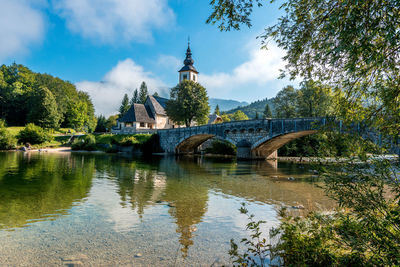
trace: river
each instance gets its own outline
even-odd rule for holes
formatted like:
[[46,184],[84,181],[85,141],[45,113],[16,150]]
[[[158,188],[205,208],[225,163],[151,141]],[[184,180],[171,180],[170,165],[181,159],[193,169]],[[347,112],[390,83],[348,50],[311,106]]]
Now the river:
[[[245,231],[246,217],[238,212],[241,203],[246,203],[250,212],[258,219],[268,221],[262,228],[265,233],[279,223],[278,212],[282,206],[289,207],[289,212],[300,216],[311,210],[328,210],[334,207],[333,201],[327,198],[312,174],[310,165],[268,161],[240,162],[229,159],[218,159],[159,157],[140,159],[122,155],[79,153],[0,152],[0,266],[72,266],[77,265],[102,266],[189,266],[204,266],[229,264],[229,242],[232,237],[238,241],[249,234]],[[301,204],[305,209],[293,209]]]

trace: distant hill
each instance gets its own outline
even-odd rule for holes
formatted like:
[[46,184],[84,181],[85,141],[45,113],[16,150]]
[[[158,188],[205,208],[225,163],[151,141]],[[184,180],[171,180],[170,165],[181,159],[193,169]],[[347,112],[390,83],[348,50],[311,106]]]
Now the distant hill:
[[249,104],[248,102],[241,102],[233,100],[229,100],[213,98],[210,98],[209,101],[210,109],[211,113],[213,113],[215,109],[216,106],[218,105],[220,109],[220,111],[225,111],[233,109],[239,106],[245,106]]
[[226,113],[231,114],[232,114],[238,110],[240,110],[244,112],[249,118],[255,118],[256,114],[256,112],[258,112],[260,119],[263,115],[263,114],[266,104],[268,103],[271,109],[273,115],[274,114],[275,114],[274,104],[273,102],[274,98],[269,99],[267,98],[263,100],[261,100],[255,101],[248,105],[236,107],[236,108],[226,111]]

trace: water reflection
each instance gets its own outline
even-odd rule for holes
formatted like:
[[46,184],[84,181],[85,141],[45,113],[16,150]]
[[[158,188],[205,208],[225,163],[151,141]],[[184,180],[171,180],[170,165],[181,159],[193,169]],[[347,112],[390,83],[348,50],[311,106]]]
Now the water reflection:
[[40,221],[46,219],[53,219],[60,215],[66,214],[75,202],[82,201],[87,195],[91,186],[91,182],[95,167],[94,158],[90,157],[86,158],[83,156],[79,158],[66,154],[48,157],[37,154],[36,155],[20,153],[0,153],[0,229],[5,228],[12,228],[25,226],[29,223],[35,221]]
[[[32,222],[52,219],[69,214],[73,205],[83,205],[85,201],[90,205],[95,221],[101,223],[105,215],[114,223],[113,232],[122,233],[139,231],[137,225],[150,223],[144,219],[151,213],[154,224],[163,220],[160,216],[167,216],[173,221],[182,257],[188,256],[190,247],[194,245],[195,236],[209,209],[210,199],[218,199],[217,195],[222,195],[226,204],[232,199],[257,203],[264,205],[288,206],[300,204],[306,207],[305,211],[293,211],[299,214],[309,210],[333,208],[334,203],[325,196],[323,191],[309,182],[304,182],[300,178],[311,177],[307,169],[296,164],[271,163],[263,161],[253,162],[236,162],[231,160],[165,157],[146,160],[121,156],[84,154],[0,153],[0,229],[11,229],[24,226]],[[167,232],[171,223],[158,229],[150,228],[154,231]],[[216,214],[219,207],[214,204],[211,214]],[[289,181],[287,177],[296,177],[296,181]]]

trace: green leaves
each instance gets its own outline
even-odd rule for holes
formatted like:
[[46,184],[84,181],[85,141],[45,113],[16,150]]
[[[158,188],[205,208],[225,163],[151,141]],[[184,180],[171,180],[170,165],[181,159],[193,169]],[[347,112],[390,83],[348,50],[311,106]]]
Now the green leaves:
[[170,119],[176,123],[183,124],[190,126],[192,122],[197,122],[198,126],[207,123],[210,110],[208,103],[208,98],[207,93],[205,88],[198,83],[193,81],[185,80],[177,85],[177,86],[171,89],[170,96],[170,100],[167,102],[166,111]]

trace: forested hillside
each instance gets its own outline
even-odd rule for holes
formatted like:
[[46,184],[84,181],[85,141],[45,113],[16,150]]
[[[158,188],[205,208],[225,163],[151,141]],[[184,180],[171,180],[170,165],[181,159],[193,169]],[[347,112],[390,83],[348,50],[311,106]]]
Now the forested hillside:
[[2,65],[0,68],[0,118],[5,120],[9,126],[22,126],[28,123],[34,123],[42,127],[47,128],[69,127],[76,129],[81,129],[94,130],[96,123],[93,105],[88,94],[77,90],[75,86],[71,83],[52,76],[48,74],[35,73],[25,66],[13,63],[11,66]]
[[225,111],[233,109],[239,106],[244,106],[248,105],[248,103],[243,101],[241,102],[234,100],[230,100],[214,98],[210,98],[209,101],[209,103],[211,111],[214,111],[217,105],[219,106],[220,111]]
[[256,113],[258,113],[260,119],[261,118],[263,117],[263,113],[265,109],[266,104],[268,104],[269,105],[273,115],[274,114],[275,114],[274,102],[274,98],[269,99],[265,98],[264,100],[260,100],[253,102],[250,104],[246,106],[240,106],[234,109],[233,109],[226,111],[226,113],[231,114],[235,113],[236,111],[240,110],[246,114],[250,119],[252,119],[256,117]]

